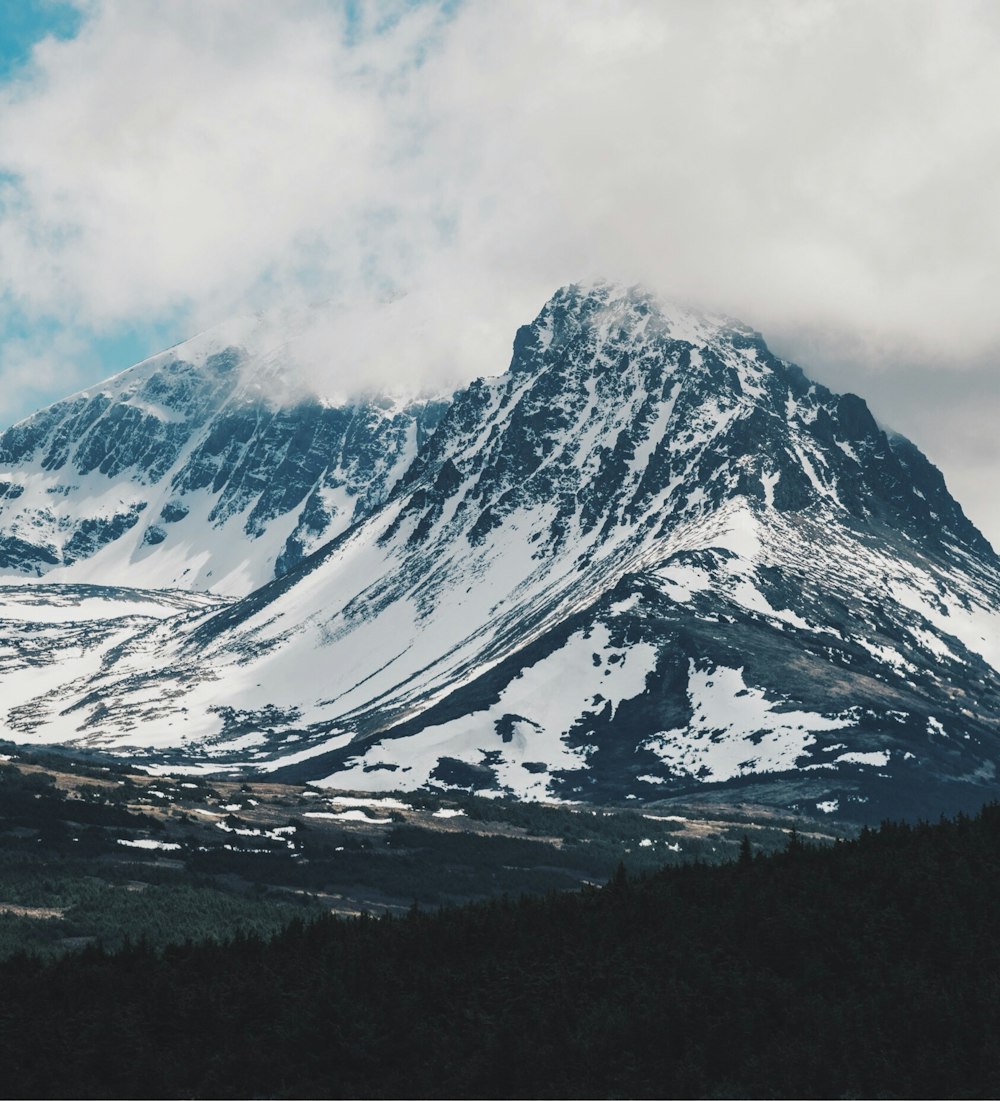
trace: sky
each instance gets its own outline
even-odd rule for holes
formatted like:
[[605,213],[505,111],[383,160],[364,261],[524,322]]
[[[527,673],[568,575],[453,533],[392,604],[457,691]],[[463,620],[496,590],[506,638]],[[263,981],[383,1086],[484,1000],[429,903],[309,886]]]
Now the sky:
[[[260,311],[276,317],[320,302],[332,320],[312,369],[334,391],[358,379],[445,387],[506,369],[514,332],[564,283],[604,277],[742,318],[815,379],[865,396],[880,422],[909,436],[938,464],[974,522],[1000,547],[1000,309],[1000,6],[968,0],[384,0],[0,0],[0,423],[7,423],[216,323]],[[377,304],[394,303],[386,324]]]

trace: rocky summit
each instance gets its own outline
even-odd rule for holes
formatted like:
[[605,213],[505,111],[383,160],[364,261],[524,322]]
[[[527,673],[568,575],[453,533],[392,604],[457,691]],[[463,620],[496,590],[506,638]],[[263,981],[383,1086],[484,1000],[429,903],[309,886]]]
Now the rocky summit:
[[[507,373],[470,384],[449,402],[267,405],[226,350],[168,354],[15,426],[0,441],[8,488],[0,530],[10,575],[0,672],[3,737],[128,754],[155,767],[262,772],[360,791],[432,788],[580,801],[739,798],[856,819],[978,805],[996,793],[1000,732],[1000,560],[949,494],[941,474],[910,441],[881,429],[860,397],[834,394],[770,352],[760,334],[736,321],[666,305],[641,290],[602,285],[564,287],[516,337]],[[164,603],[156,590],[184,587]],[[43,623],[49,644],[32,646]]]
[[240,597],[280,574],[383,501],[441,415],[450,397],[426,398],[365,394],[332,403],[298,384],[260,324],[250,319],[212,330],[21,421],[0,436],[0,580],[40,577],[64,583],[106,583],[211,591]]

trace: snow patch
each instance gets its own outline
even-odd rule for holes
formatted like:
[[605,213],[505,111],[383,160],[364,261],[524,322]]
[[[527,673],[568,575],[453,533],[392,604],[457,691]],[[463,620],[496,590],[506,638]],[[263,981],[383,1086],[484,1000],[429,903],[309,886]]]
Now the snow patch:
[[657,650],[649,643],[639,642],[624,650],[612,645],[608,628],[600,623],[590,633],[578,632],[561,649],[520,672],[502,691],[499,701],[487,709],[441,724],[427,727],[415,735],[379,742],[345,768],[321,781],[326,786],[365,790],[412,789],[436,782],[433,775],[442,757],[491,771],[501,788],[523,799],[552,799],[549,772],[585,769],[589,747],[570,746],[565,739],[578,721],[610,705],[612,715],[621,701],[633,698],[644,690],[647,674],[655,668]]
[[138,849],[147,850],[177,851],[181,849],[182,845],[178,843],[157,841],[152,839],[138,839],[134,840],[124,839],[117,839],[118,844],[124,846]]
[[834,763],[849,763],[880,767],[889,764],[890,755],[888,751],[871,751],[869,752],[850,752],[837,757]]
[[810,744],[815,744],[815,733],[842,728],[852,722],[847,716],[830,717],[805,711],[780,710],[781,703],[769,701],[762,690],[745,685],[743,670],[719,666],[710,670],[698,669],[693,661],[689,663],[688,693],[693,715],[687,727],[652,735],[644,744],[675,772],[719,782],[751,773],[791,770]]
[[337,821],[349,821],[381,825],[390,824],[394,821],[390,818],[380,819],[370,817],[361,810],[351,810],[336,812],[305,812],[302,817],[313,819],[321,819]]

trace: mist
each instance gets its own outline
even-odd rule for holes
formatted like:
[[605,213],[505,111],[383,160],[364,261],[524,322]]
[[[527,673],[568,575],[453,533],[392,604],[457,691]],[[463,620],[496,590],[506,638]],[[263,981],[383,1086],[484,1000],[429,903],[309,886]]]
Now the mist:
[[79,35],[38,44],[30,64],[0,86],[0,283],[9,336],[0,350],[6,416],[109,374],[98,351],[124,329],[168,326],[177,339],[238,314],[291,312],[322,300],[331,318],[298,347],[311,383],[332,393],[369,386],[444,389],[506,369],[513,334],[561,284],[596,278],[644,284],[666,296],[731,314],[760,329],[774,349],[832,387],[865,395],[881,422],[908,434],[938,463],[974,521],[1000,544],[1000,514],[992,487],[1000,462],[991,427],[1000,409],[996,369],[1000,338],[1000,142],[997,8],[972,2],[713,2],[547,0],[451,5],[290,3],[87,1]]

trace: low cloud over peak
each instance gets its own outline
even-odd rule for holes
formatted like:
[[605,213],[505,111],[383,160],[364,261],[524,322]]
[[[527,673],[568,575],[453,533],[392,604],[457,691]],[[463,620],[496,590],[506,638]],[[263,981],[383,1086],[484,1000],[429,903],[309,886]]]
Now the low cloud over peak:
[[[968,439],[981,438],[981,381],[1000,348],[1000,203],[998,17],[991,7],[970,2],[667,2],[581,3],[577,0],[475,4],[200,3],[87,0],[76,37],[41,41],[30,64],[0,88],[0,276],[9,325],[0,370],[34,400],[44,387],[68,389],[125,364],[98,364],[94,350],[121,331],[168,325],[178,338],[240,312],[292,308],[324,298],[349,311],[398,293],[423,319],[393,362],[354,356],[363,374],[441,386],[505,368],[512,332],[561,284],[605,276],[741,317],[831,385],[864,392],[883,417],[918,440],[959,484],[1000,456],[941,446],[933,424],[915,432],[920,401],[934,402],[942,425],[969,424]],[[986,503],[969,509],[987,529]]]

